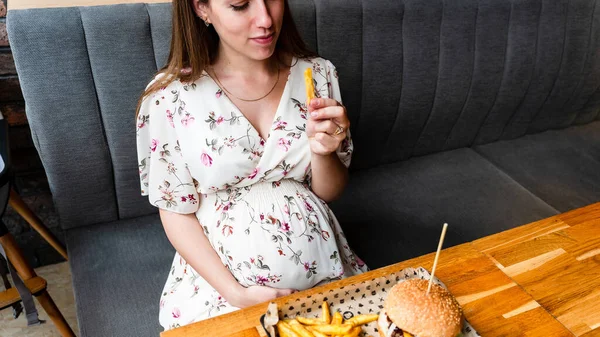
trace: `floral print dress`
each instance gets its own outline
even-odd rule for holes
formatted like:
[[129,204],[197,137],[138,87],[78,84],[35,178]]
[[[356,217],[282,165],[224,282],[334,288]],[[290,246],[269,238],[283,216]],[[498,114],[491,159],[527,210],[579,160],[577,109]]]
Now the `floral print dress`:
[[[257,285],[301,290],[366,271],[367,267],[350,249],[338,222],[325,202],[319,199],[310,189],[311,154],[306,133],[307,114],[303,70],[312,66],[317,97],[329,97],[341,101],[336,70],[330,62],[321,58],[309,59],[294,59],[268,137],[264,140],[208,74],[191,83],[173,82],[144,100],[137,121],[137,146],[142,195],[148,195],[150,203],[162,209],[183,214],[195,214],[208,239],[226,267],[243,286]],[[159,322],[166,330],[236,310],[199,275],[180,255],[176,252],[160,301]],[[353,148],[349,135],[336,152],[344,165],[349,166]]]

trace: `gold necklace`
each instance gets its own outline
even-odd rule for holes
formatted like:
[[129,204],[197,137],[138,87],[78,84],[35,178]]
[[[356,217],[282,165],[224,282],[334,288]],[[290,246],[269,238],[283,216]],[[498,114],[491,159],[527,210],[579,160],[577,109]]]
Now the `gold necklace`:
[[238,97],[225,88],[225,87],[220,81],[216,72],[214,68],[213,67],[213,72],[215,76],[215,78],[219,86],[225,91],[237,99],[243,101],[249,102],[253,102],[258,101],[266,97],[273,92],[278,83],[280,75],[280,70],[278,66],[277,71],[277,79],[275,83],[268,93],[261,97],[256,99],[243,99]]

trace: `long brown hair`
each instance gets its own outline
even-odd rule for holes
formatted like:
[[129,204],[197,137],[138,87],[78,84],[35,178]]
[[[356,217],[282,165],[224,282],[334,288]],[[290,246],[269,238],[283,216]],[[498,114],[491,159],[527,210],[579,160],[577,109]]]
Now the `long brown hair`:
[[[169,56],[166,65],[159,70],[156,75],[165,74],[145,89],[138,101],[136,112],[137,119],[142,101],[149,95],[163,87],[165,87],[178,78],[183,82],[192,82],[201,77],[203,73],[215,61],[219,43],[219,37],[213,26],[206,27],[202,19],[197,16],[193,8],[192,0],[172,0],[172,31]],[[284,9],[283,20],[280,34],[276,44],[275,59],[282,63],[283,54],[290,54],[298,58],[317,57],[316,53],[310,50],[302,39],[293,20],[289,6],[288,0],[284,0]],[[200,0],[203,4],[208,4],[209,0]],[[185,68],[191,69],[189,71],[181,72]]]

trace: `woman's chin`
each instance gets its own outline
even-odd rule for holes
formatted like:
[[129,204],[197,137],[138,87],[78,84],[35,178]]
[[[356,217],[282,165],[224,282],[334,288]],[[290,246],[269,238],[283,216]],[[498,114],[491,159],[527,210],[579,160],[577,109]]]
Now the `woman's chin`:
[[264,47],[260,47],[256,48],[253,48],[247,55],[252,59],[258,61],[263,61],[268,59],[272,57],[275,51],[274,47],[270,48]]

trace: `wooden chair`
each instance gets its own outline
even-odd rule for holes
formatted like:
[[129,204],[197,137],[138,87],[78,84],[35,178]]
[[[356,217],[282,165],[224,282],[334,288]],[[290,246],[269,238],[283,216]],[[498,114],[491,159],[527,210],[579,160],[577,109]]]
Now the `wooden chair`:
[[[7,201],[16,212],[21,216],[53,247],[66,259],[68,258],[65,248],[34,213],[29,209],[15,190],[11,188],[11,175],[8,154],[8,148],[7,125],[0,111],[0,243],[4,249],[8,260],[29,290],[36,298],[60,332],[62,336],[76,336],[48,293],[46,281],[37,275],[27,262],[16,242],[1,219],[4,213]],[[0,293],[0,309],[11,307],[15,309],[14,315],[19,315],[18,303],[22,300],[17,290],[9,285],[5,279],[6,290]]]

